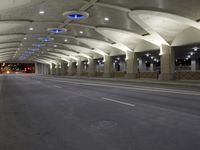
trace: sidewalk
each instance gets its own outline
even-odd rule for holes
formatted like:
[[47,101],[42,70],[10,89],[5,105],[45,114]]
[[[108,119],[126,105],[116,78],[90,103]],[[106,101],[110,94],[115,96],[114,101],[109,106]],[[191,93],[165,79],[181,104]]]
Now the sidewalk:
[[[95,77],[78,76],[55,76],[45,75],[45,77],[50,77],[66,79],[75,79],[84,80],[82,79],[86,80],[99,81],[109,81],[117,83],[118,82],[131,83],[138,83],[151,84],[164,85],[168,85],[183,86],[187,86],[200,87],[200,80],[185,80],[169,81],[162,81],[150,79],[134,79],[118,78],[111,78]],[[39,75],[42,76],[44,77],[44,75]]]

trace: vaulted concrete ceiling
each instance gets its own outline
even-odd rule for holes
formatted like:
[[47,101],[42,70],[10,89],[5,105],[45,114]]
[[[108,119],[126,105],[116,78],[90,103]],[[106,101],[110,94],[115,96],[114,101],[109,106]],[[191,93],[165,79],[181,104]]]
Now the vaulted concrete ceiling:
[[[46,63],[54,63],[59,60],[71,61],[75,61],[79,59],[84,60],[92,58],[100,58],[106,55],[116,56],[117,55],[126,55],[126,51],[133,51],[138,52],[157,49],[163,44],[175,46],[200,42],[200,8],[200,0],[194,0],[190,1],[186,0],[150,0],[64,0],[1,0],[0,11],[0,62],[5,61],[36,61]],[[63,15],[64,11],[68,13],[72,11],[79,12],[84,12],[89,15],[84,20],[71,20]],[[60,34],[55,34],[48,32],[48,28],[53,28],[66,29],[66,31]],[[50,41],[41,41],[47,37]]]

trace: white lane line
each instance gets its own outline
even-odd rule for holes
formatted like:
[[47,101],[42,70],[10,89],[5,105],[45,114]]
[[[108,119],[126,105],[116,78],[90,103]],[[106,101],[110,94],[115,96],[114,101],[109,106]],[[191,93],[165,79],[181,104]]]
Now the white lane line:
[[125,105],[133,107],[135,107],[135,105],[133,104],[120,101],[108,98],[101,97],[103,98],[101,99],[105,99],[104,100],[113,102]]
[[55,85],[54,86],[54,87],[62,89],[61,88],[63,87]]

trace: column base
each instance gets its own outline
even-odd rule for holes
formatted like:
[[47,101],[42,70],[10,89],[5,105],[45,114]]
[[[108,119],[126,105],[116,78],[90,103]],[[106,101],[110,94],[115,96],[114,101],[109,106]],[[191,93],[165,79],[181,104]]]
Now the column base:
[[67,75],[69,76],[73,76],[73,73],[72,72],[68,72]]
[[77,73],[77,76],[83,76],[83,73]]
[[164,81],[176,80],[176,74],[174,73],[172,74],[160,74],[159,76],[159,80]]
[[95,77],[95,73],[88,73],[88,77]]
[[104,73],[103,76],[105,78],[112,78],[113,77],[113,73]]
[[137,78],[137,74],[135,73],[127,73],[125,76],[125,78],[130,79],[136,79]]

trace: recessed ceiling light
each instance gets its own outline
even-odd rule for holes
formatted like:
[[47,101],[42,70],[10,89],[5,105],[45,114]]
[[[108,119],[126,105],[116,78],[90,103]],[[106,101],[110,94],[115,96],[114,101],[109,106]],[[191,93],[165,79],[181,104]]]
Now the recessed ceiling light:
[[46,13],[42,10],[38,12],[40,13],[38,14],[42,14]]
[[37,39],[40,40],[42,42],[49,42],[54,40],[54,38],[46,37],[41,37]]
[[83,31],[78,32],[81,34],[83,34]]
[[34,28],[30,27],[29,29],[30,31],[34,30]]
[[64,13],[63,12],[63,16],[64,16],[71,20],[83,20],[88,18],[89,16],[89,14],[88,13],[83,11],[79,12],[75,11],[68,11]]
[[25,38],[24,36],[24,40],[27,40],[26,36]]
[[54,45],[54,47],[57,47],[57,45]]
[[63,28],[48,28],[48,32],[56,34],[63,33],[67,31],[67,29]]
[[69,40],[66,39],[63,41],[67,42]]
[[105,21],[109,21],[109,18],[107,17],[104,18]]

